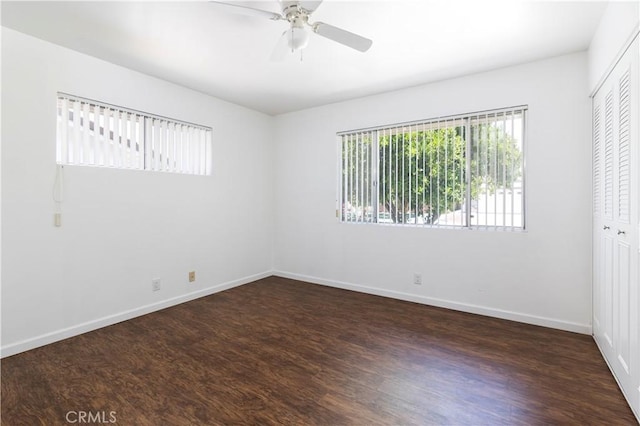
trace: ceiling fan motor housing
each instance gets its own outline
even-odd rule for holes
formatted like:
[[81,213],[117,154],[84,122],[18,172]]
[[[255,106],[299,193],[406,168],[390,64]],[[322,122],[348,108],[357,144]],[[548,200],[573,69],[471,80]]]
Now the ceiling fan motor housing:
[[300,7],[299,3],[294,1],[284,1],[282,4],[283,15],[290,24],[290,28],[287,32],[287,43],[290,49],[293,51],[304,49],[307,45],[309,40],[309,33],[305,27],[308,23],[309,14],[304,9]]

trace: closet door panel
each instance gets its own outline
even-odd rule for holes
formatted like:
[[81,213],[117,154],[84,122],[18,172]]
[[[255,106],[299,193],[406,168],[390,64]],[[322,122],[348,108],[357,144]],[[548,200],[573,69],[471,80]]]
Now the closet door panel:
[[640,48],[637,36],[593,98],[593,288],[593,317],[594,337],[636,414],[640,419],[640,243],[640,220],[638,200],[640,196],[640,160],[638,141],[640,114],[639,102],[640,94]]
[[614,242],[612,237],[604,234],[603,239],[604,245],[603,258],[599,260],[603,271],[604,280],[603,281],[603,291],[604,295],[603,299],[604,305],[602,308],[604,312],[603,323],[603,329],[602,331],[606,346],[603,349],[613,355],[614,315]]
[[615,269],[618,276],[615,280],[615,288],[614,293],[618,299],[615,304],[616,312],[614,326],[616,337],[616,358],[622,370],[623,374],[628,376],[630,374],[631,356],[631,309],[630,274],[631,270],[630,259],[631,250],[629,245],[624,242],[618,242],[616,249],[617,265],[615,265]]
[[631,195],[631,168],[630,121],[630,70],[628,67],[620,79],[618,87],[619,91],[618,120],[616,120],[618,125],[618,143],[617,152],[618,156],[617,167],[618,176],[617,177],[617,219],[618,223],[630,225]]

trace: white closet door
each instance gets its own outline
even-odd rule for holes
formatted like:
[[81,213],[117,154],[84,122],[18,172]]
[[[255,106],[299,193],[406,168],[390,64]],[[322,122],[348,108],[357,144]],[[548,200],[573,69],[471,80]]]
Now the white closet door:
[[594,236],[593,245],[594,259],[593,318],[594,336],[636,414],[640,415],[640,304],[640,298],[638,266],[640,261],[640,218],[638,214],[638,199],[640,195],[639,159],[638,154],[639,89],[640,79],[639,66],[640,48],[637,37],[593,98],[593,192]]

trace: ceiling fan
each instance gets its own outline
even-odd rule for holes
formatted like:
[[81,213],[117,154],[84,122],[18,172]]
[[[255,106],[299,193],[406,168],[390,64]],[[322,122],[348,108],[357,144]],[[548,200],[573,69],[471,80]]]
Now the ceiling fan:
[[283,33],[272,55],[272,59],[279,60],[284,57],[288,49],[292,52],[300,51],[306,47],[309,41],[310,31],[331,40],[362,52],[366,52],[372,46],[372,40],[366,38],[343,29],[321,22],[309,22],[310,15],[321,5],[322,0],[310,1],[299,1],[277,0],[281,8],[281,13],[274,12],[226,2],[211,1],[212,4],[234,13],[265,18],[276,21],[281,20],[287,21],[291,26]]

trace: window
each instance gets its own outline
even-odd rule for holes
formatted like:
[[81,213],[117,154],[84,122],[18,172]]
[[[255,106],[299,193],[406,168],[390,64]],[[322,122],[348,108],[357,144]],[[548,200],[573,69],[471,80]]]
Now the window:
[[524,229],[524,143],[526,107],[511,108],[363,130],[339,133],[340,155],[340,218],[342,222],[394,224],[465,228]]
[[57,107],[57,164],[76,165],[173,172],[186,174],[207,175],[211,174],[211,128],[166,118],[64,94],[58,94]]

